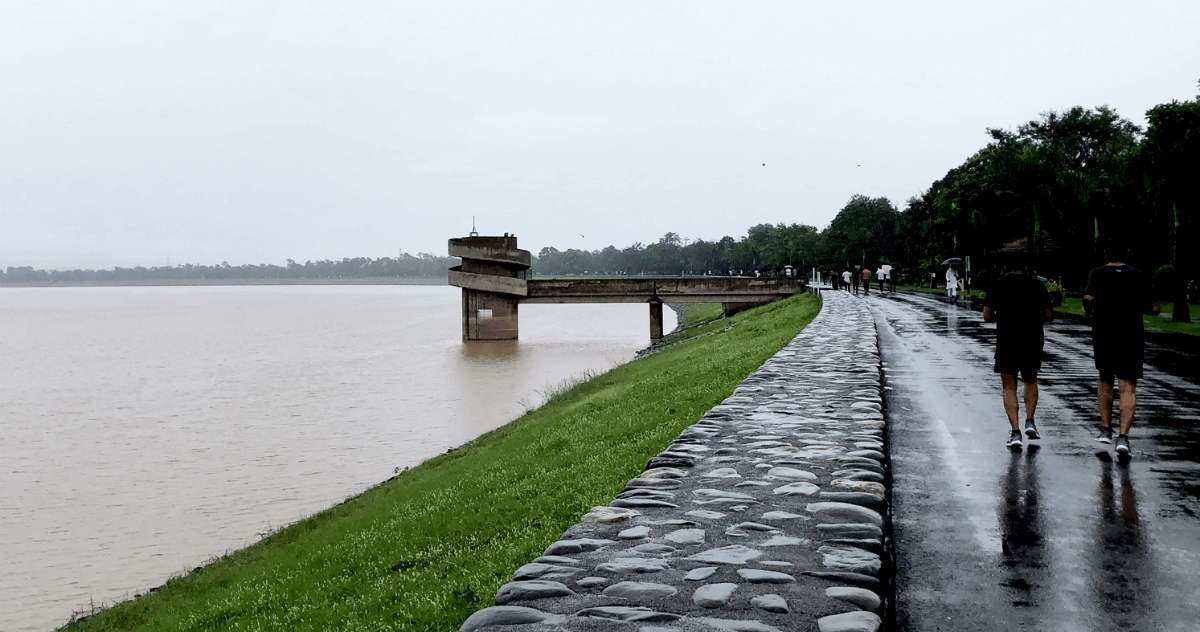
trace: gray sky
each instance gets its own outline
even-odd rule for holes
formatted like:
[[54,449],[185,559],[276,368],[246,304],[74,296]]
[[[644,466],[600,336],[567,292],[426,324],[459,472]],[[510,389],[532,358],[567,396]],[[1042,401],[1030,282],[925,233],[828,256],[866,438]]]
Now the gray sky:
[[229,261],[235,263],[445,252],[446,238],[467,233],[473,214],[483,234],[517,233],[523,248],[624,246],[675,231],[688,238],[740,237],[754,223],[800,222],[824,227],[852,194],[884,195],[901,205],[985,143],[988,126],[1013,127],[1049,109],[1107,104],[1141,125],[1149,106],[1196,96],[1200,69],[1200,4],[1190,0],[1088,1],[766,3],[744,2],[335,2],[191,1],[37,2],[0,0],[0,266],[70,267]]

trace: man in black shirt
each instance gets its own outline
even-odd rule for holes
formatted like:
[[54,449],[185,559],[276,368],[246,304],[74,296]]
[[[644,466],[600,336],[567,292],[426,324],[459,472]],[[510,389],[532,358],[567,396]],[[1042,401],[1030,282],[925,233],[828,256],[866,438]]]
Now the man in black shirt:
[[997,333],[994,372],[1001,374],[1004,408],[1010,422],[1011,431],[1007,444],[1010,448],[1018,450],[1023,446],[1019,422],[1019,409],[1016,392],[1018,373],[1024,385],[1023,395],[1026,408],[1025,435],[1031,440],[1040,439],[1034,416],[1038,400],[1037,374],[1040,368],[1044,341],[1043,324],[1051,319],[1052,313],[1048,294],[1044,285],[1023,269],[1014,269],[1004,274],[989,290],[984,302],[983,317],[986,322],[996,322]]
[[1160,308],[1150,297],[1145,272],[1126,264],[1124,256],[1115,256],[1111,262],[1090,271],[1083,299],[1084,312],[1092,321],[1095,365],[1100,374],[1098,397],[1100,413],[1100,428],[1096,440],[1108,444],[1113,442],[1111,425],[1112,405],[1114,397],[1113,380],[1117,378],[1120,394],[1120,426],[1115,449],[1119,456],[1130,456],[1128,436],[1136,408],[1136,382],[1142,377],[1143,353],[1143,312],[1157,314]]

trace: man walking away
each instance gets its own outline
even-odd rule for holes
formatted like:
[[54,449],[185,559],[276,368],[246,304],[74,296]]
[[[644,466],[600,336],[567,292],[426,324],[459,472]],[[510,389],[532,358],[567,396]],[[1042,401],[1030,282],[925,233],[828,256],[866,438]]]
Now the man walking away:
[[1095,365],[1100,375],[1098,398],[1100,413],[1100,427],[1096,440],[1107,445],[1112,443],[1111,415],[1114,396],[1113,379],[1118,381],[1120,396],[1120,424],[1115,449],[1119,456],[1131,456],[1128,436],[1136,409],[1136,384],[1143,374],[1143,312],[1157,314],[1160,306],[1150,298],[1145,272],[1125,263],[1127,250],[1117,244],[1110,251],[1108,263],[1090,271],[1083,299],[1084,312],[1092,321]]
[[868,267],[863,267],[861,271],[861,279],[865,296],[869,295],[871,276],[871,272]]
[[893,267],[893,268],[889,270],[887,276],[889,288],[889,292],[893,294],[896,292],[897,276],[897,268]]
[[885,290],[886,277],[886,273],[881,266],[876,269],[875,275],[879,285],[879,292],[882,294]]
[[[849,270],[843,270],[842,275],[842,284],[848,293],[851,291],[851,286],[852,276]],[[856,296],[858,292],[857,287],[857,283],[853,283],[853,292]]]
[[954,304],[957,304],[957,299],[958,279],[957,274],[952,265],[947,270],[945,275],[947,295]]
[[1052,314],[1049,296],[1045,286],[1030,275],[1026,267],[1008,271],[990,288],[984,301],[983,316],[984,322],[996,322],[996,344],[994,372],[1000,374],[1003,391],[1003,405],[1012,429],[1006,445],[1011,449],[1020,450],[1022,446],[1017,389],[1018,374],[1024,385],[1023,394],[1026,410],[1024,435],[1030,440],[1041,439],[1034,419],[1038,398],[1037,374],[1040,368],[1044,342],[1043,323],[1051,320]]

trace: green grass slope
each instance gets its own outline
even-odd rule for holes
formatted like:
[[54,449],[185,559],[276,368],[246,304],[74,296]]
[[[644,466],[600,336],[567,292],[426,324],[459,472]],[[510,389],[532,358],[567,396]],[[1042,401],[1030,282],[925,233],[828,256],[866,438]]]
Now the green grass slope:
[[288,527],[254,545],[170,582],[151,594],[115,606],[67,627],[72,630],[455,630],[473,610],[492,605],[495,592],[519,566],[536,557],[593,506],[607,504],[648,460],[735,388],[741,380],[793,338],[820,310],[819,298],[804,294],[700,327],[713,332],[617,368],[556,395],[542,407],[450,453],[432,459],[340,505]]

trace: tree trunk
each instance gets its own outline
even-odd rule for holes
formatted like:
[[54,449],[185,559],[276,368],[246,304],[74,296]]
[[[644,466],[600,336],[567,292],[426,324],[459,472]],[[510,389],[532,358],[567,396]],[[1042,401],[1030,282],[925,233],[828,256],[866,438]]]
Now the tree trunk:
[[1183,323],[1191,323],[1190,310],[1187,295],[1187,289],[1188,277],[1192,268],[1182,266],[1180,259],[1180,231],[1181,225],[1178,204],[1173,204],[1174,218],[1174,251],[1173,255],[1176,277],[1174,302],[1172,313],[1172,322]]

